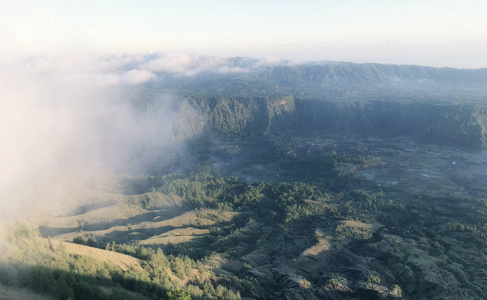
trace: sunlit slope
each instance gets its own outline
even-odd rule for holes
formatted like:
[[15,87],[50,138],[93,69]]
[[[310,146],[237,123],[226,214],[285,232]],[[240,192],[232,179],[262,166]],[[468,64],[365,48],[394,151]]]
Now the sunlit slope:
[[207,209],[199,211],[182,211],[176,212],[172,209],[168,215],[162,210],[153,210],[144,214],[135,216],[123,222],[119,225],[113,226],[110,224],[87,223],[82,228],[74,227],[70,229],[65,228],[41,227],[40,230],[43,234],[65,231],[70,231],[57,235],[53,235],[54,238],[66,241],[72,241],[78,237],[85,237],[90,236],[97,237],[97,243],[101,246],[111,241],[116,241],[122,243],[136,241],[143,245],[152,246],[161,246],[169,244],[175,244],[191,242],[201,243],[205,243],[205,237],[210,234],[209,229],[218,222],[230,222],[233,216],[239,214],[232,212],[220,212],[216,210]]
[[62,244],[62,246],[58,243],[57,244],[58,247],[64,247],[65,251],[70,255],[83,256],[89,257],[96,260],[106,262],[114,265],[118,267],[124,271],[130,270],[141,271],[142,269],[140,260],[128,255],[102,249],[67,242]]
[[177,195],[170,196],[159,192],[154,192],[132,195],[128,195],[120,193],[104,192],[88,187],[79,187],[72,191],[79,202],[80,206],[69,211],[63,215],[59,211],[57,215],[35,216],[28,218],[29,222],[38,227],[42,236],[70,242],[79,237],[96,237],[98,246],[102,247],[113,240],[119,243],[137,241],[141,244],[155,247],[170,244],[176,244],[194,241],[204,243],[206,236],[210,233],[209,228],[219,222],[229,222],[239,213],[233,212],[225,212],[209,209],[195,211],[185,206],[183,200]]

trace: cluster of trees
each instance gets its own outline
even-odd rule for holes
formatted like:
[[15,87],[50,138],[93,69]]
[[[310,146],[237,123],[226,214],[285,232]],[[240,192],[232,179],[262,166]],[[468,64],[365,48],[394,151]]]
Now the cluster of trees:
[[398,214],[404,216],[408,213],[404,202],[391,199],[383,193],[372,193],[357,189],[353,189],[347,192],[333,193],[322,186],[300,182],[282,182],[278,183],[268,182],[258,182],[247,184],[235,177],[215,177],[211,175],[193,174],[189,176],[170,174],[163,177],[163,183],[159,190],[164,193],[179,195],[190,203],[192,208],[209,208],[244,212],[252,210],[261,221],[274,223],[279,222],[287,223],[293,220],[301,220],[316,216],[323,218],[344,219],[355,218],[360,219],[369,212],[383,211],[385,221],[388,216]]
[[[187,177],[179,175],[168,175],[163,178],[164,183],[160,189],[163,193],[176,194],[188,201],[193,208],[212,208],[236,211],[244,211],[253,210],[261,219],[269,222],[282,221],[289,219],[293,219],[297,212],[303,215],[323,214],[328,207],[322,203],[327,202],[331,197],[324,188],[299,182],[289,183],[283,182],[276,184],[271,182],[247,184],[234,177],[214,177],[210,175],[191,175]],[[320,203],[317,206],[311,203]]]

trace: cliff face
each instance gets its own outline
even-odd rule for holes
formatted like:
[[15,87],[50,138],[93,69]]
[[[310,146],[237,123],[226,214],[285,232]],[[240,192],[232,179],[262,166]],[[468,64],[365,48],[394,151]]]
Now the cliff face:
[[337,133],[376,135],[408,135],[426,143],[442,144],[467,149],[486,149],[487,145],[487,108],[470,105],[442,105],[430,103],[404,103],[381,101],[373,101],[355,104],[353,103],[341,105],[328,102],[310,101],[302,101],[295,106],[299,108],[296,113],[299,120],[298,124],[304,129],[331,131]]
[[[312,132],[381,136],[404,135],[413,137],[425,143],[431,143],[447,145],[467,149],[487,149],[487,108],[471,105],[439,104],[431,103],[384,101],[369,101],[342,103],[322,100],[300,100],[290,96],[276,97],[223,97],[211,96],[186,98],[191,107],[200,114],[200,120],[206,120],[205,128],[213,134],[230,136],[234,135],[257,134],[278,134]],[[186,115],[188,125],[194,118],[194,113]],[[203,126],[201,121],[199,127]]]
[[487,111],[485,107],[481,108],[469,107],[460,107],[456,109],[450,109],[442,112],[439,118],[421,134],[420,138],[422,141],[440,144],[444,144],[472,149],[487,149],[487,133],[486,129],[487,123]]

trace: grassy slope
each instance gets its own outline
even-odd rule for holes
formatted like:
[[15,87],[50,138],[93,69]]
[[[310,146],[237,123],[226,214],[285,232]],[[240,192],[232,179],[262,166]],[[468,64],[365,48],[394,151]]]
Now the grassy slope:
[[[64,246],[69,255],[73,255],[86,256],[97,260],[102,261],[113,264],[118,267],[124,271],[131,270],[142,271],[141,262],[140,260],[128,255],[87,246],[71,243],[63,243]],[[58,245],[59,248],[59,242]]]

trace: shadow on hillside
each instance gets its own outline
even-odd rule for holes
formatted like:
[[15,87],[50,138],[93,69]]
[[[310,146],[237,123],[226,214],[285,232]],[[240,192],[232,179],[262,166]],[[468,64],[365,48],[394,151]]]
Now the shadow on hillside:
[[108,222],[104,222],[89,224],[82,220],[78,220],[79,227],[67,228],[62,228],[42,226],[39,227],[39,231],[42,237],[54,237],[58,235],[82,231],[88,233],[91,231],[97,232],[95,231],[107,230],[111,228],[119,226],[123,226],[127,227],[145,222],[152,222],[156,218],[163,220],[171,219],[185,213],[185,211],[181,212],[181,208],[174,208],[172,209],[156,210],[145,213],[138,215],[125,219],[116,219]]
[[83,275],[75,272],[40,266],[30,266],[19,263],[10,263],[8,264],[2,264],[0,268],[0,283],[6,286],[17,288],[27,288],[41,295],[47,295],[55,297],[59,299],[98,299],[102,300],[117,299],[140,299],[142,294],[150,299],[169,299],[167,291],[160,286],[145,280],[140,280],[128,275],[123,270],[100,272],[97,276]]
[[85,205],[79,207],[67,213],[64,217],[71,217],[81,215],[87,213],[91,211],[98,210],[104,208],[109,207],[116,204],[116,202],[108,201],[106,202],[102,202]]
[[105,241],[107,239],[111,241],[113,240],[119,242],[127,242],[137,240],[143,240],[156,235],[162,234],[171,230],[177,228],[173,226],[161,226],[163,227],[150,228],[130,229],[130,227],[126,230],[114,230],[102,236]]
[[[73,233],[78,232],[77,237],[82,237],[81,243],[87,243],[82,239],[91,239],[90,235],[94,238],[88,245],[104,248],[107,243],[115,242],[120,244],[141,241],[145,241],[143,246],[155,249],[160,248],[165,252],[177,254],[182,253],[194,258],[201,258],[213,251],[224,251],[227,246],[232,246],[235,240],[231,238],[226,241],[222,241],[218,242],[218,236],[229,236],[233,230],[237,229],[243,226],[247,216],[235,217],[228,221],[219,221],[210,225],[198,225],[198,219],[193,222],[179,226],[175,225],[168,225],[149,228],[155,223],[149,223],[152,219],[161,217],[160,212],[150,212],[140,216],[106,223],[92,224],[81,227],[73,228],[58,228],[40,227],[39,231],[42,237],[53,237],[65,233]],[[173,211],[166,213],[162,219],[167,220],[184,215],[187,211],[180,212]],[[147,222],[147,227],[143,228],[136,228],[142,223],[139,221]],[[208,230],[208,233],[192,232],[195,229],[199,229]],[[172,230],[180,230],[183,232],[177,232],[171,233]],[[109,229],[106,233],[102,231]],[[162,238],[159,236],[165,234]]]
[[[172,230],[179,229],[183,230],[188,229],[207,229],[210,231],[206,234],[202,234],[194,233],[186,235],[180,235],[176,234],[172,236],[170,235],[165,236],[167,243],[157,242],[157,236],[153,244],[147,239],[143,246],[149,247],[155,250],[161,248],[165,253],[177,255],[182,254],[186,255],[194,259],[200,259],[214,252],[224,252],[229,246],[235,246],[235,239],[230,238],[226,241],[219,241],[219,238],[230,236],[234,230],[238,229],[243,227],[246,216],[238,217],[238,216],[229,221],[221,221],[211,225],[203,225],[201,226],[189,225],[178,227],[168,226],[164,232],[156,232],[149,229],[135,230],[130,234],[148,238],[169,232]],[[189,237],[190,241],[176,241],[181,237]],[[131,237],[126,241],[141,240],[135,237]],[[174,243],[170,241],[174,237]]]

